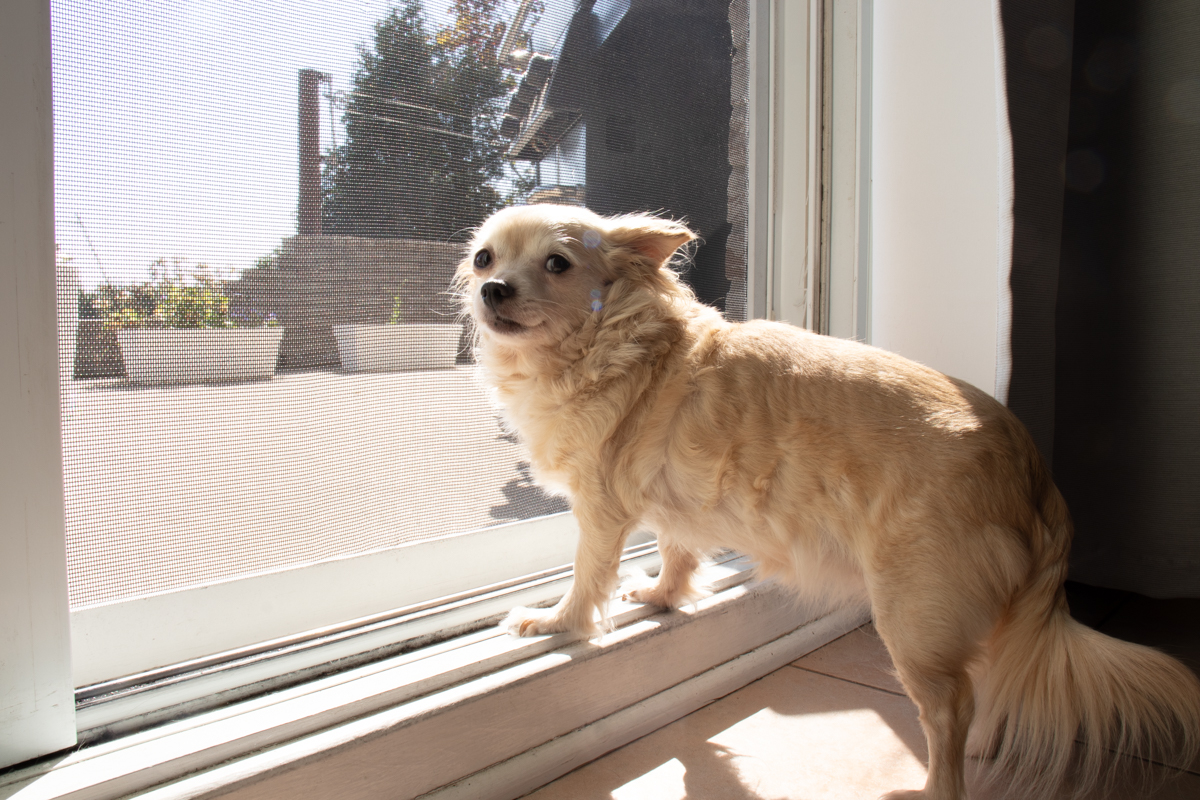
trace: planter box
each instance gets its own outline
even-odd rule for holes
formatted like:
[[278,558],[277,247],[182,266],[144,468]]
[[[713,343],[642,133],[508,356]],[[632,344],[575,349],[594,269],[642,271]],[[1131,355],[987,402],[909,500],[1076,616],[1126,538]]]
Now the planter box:
[[350,324],[332,326],[343,370],[349,371],[398,371],[452,368],[455,362],[462,329],[460,324]]
[[246,329],[132,329],[120,331],[118,337],[127,375],[134,385],[163,385],[189,383],[244,381],[272,378],[284,329],[278,327]]

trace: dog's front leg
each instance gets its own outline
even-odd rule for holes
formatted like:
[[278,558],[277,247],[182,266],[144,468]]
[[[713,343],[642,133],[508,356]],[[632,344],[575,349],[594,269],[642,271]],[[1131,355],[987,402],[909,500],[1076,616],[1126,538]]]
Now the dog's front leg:
[[609,601],[616,587],[620,557],[633,523],[609,513],[591,511],[577,502],[575,512],[580,524],[580,535],[575,559],[573,584],[559,603],[550,609],[514,608],[500,626],[513,635],[528,636],[567,632],[587,637],[600,633]]
[[662,558],[662,567],[657,579],[651,582],[643,576],[622,587],[623,599],[649,604],[668,609],[678,608],[704,596],[705,592],[695,581],[700,560],[696,552],[684,546],[674,537],[664,533],[658,536],[659,551]]

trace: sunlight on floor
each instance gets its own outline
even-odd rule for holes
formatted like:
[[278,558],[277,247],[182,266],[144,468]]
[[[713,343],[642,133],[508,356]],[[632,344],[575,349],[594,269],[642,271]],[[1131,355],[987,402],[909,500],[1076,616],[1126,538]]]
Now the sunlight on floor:
[[[924,782],[925,745],[913,705],[899,693],[881,644],[868,626],[640,740],[578,770],[530,796],[539,800],[574,798],[602,800],[682,800],[687,797],[720,800],[779,800],[786,797],[819,800],[852,797],[875,797],[894,788],[919,788]],[[846,668],[852,663],[854,679],[838,678],[821,672]]]
[[643,797],[656,797],[662,800],[681,800],[686,797],[687,792],[685,783],[686,769],[678,759],[672,759],[611,792],[614,800],[637,800]]
[[[924,783],[924,765],[874,710],[864,709],[790,716],[765,708],[702,742],[690,746],[684,761],[674,757],[611,792],[613,800],[683,800],[688,797],[839,798],[851,786],[866,792],[896,788],[896,780],[914,788]],[[820,771],[807,768],[806,764],[822,764]]]
[[[889,656],[869,624],[703,708],[580,768],[527,796],[527,800],[837,800],[878,797],[889,790],[919,788],[924,784],[926,750],[916,711],[894,674]],[[1170,604],[1144,598],[1104,612],[1104,621],[1084,619],[1108,632],[1167,648],[1195,666],[1200,650],[1192,601]],[[1118,786],[1109,800],[1177,800],[1200,797],[1200,766],[1197,762],[1184,771],[1153,767],[1149,793],[1138,791],[1146,785]],[[999,797],[998,789],[984,786],[979,771],[968,769],[972,800]]]

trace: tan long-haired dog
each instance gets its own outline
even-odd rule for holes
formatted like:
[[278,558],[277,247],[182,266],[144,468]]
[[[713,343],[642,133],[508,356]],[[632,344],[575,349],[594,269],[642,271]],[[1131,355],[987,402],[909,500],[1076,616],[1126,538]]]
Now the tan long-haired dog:
[[[803,593],[866,598],[904,686],[917,705],[929,747],[929,774],[924,790],[890,794],[891,798],[963,799],[965,743],[973,721],[981,750],[997,756],[1023,790],[1060,786],[1072,763],[1092,777],[1117,759],[1105,748],[1193,757],[1200,738],[1200,682],[1180,663],[1153,650],[1109,638],[1071,620],[1062,590],[1072,529],[1066,507],[1025,429],[1003,406],[976,388],[879,349],[770,322],[731,323],[696,300],[669,265],[672,255],[694,236],[684,225],[646,215],[603,218],[581,208],[541,205],[503,209],[478,228],[456,278],[476,327],[480,368],[530,455],[537,480],[570,498],[581,529],[572,588],[551,610],[515,609],[504,624],[518,636],[568,631],[591,636],[617,584],[618,559],[629,532],[644,526],[658,535],[664,565],[655,584],[634,593],[634,600],[671,608],[698,595],[692,577],[705,553],[724,546],[753,556],[765,573]],[[1088,743],[1076,761],[1076,736]]]

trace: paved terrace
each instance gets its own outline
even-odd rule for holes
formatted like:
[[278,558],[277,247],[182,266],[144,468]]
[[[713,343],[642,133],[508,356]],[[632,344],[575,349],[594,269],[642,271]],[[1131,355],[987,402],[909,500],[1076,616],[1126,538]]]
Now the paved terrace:
[[270,381],[136,389],[121,379],[72,381],[64,393],[64,450],[71,606],[86,605],[381,548],[563,510],[566,505],[533,487],[520,447],[500,429],[495,413],[469,366],[423,372],[350,374],[333,371],[282,373]]

